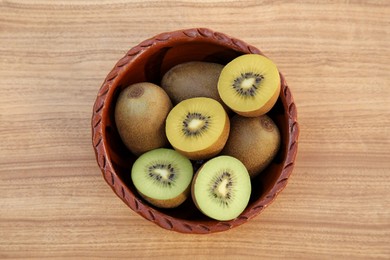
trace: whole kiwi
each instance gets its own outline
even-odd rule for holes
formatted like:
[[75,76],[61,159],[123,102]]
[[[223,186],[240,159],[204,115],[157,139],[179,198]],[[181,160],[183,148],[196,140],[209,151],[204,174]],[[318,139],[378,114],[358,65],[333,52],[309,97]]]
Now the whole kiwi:
[[276,125],[270,117],[266,115],[263,115],[259,117],[245,117],[238,115],[236,115],[231,118],[231,128],[229,137],[224,148],[221,153],[222,154],[233,156],[241,161],[246,167],[251,177],[252,178],[256,176],[269,165],[277,153],[279,149],[281,141],[280,131]]
[[138,155],[153,149],[164,147],[169,144],[165,134],[165,120],[172,107],[170,99],[164,90],[160,87],[154,84],[146,82],[141,82],[129,86],[122,90],[117,100],[115,108],[115,122],[120,136],[123,142],[126,146],[133,154]]
[[198,61],[192,61],[190,62],[182,63],[175,66],[165,73],[161,82],[161,86],[167,93],[171,99],[174,105],[186,99],[197,97],[206,97],[214,99],[220,102],[227,111],[228,108],[222,101],[218,93],[217,85],[220,74],[223,68],[223,65],[215,63]]

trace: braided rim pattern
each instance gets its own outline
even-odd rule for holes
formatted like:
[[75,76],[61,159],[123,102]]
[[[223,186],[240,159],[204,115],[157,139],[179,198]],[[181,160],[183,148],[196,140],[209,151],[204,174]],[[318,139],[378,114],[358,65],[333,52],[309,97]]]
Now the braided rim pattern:
[[165,43],[175,35],[175,38],[187,38],[188,42],[196,38],[203,38],[215,43],[221,44],[239,52],[246,53],[263,54],[256,47],[249,45],[241,40],[230,37],[222,33],[216,32],[206,28],[194,28],[180,31],[163,33],[142,42],[128,51],[126,55],[119,60],[111,71],[106,77],[98,93],[94,105],[91,125],[92,127],[92,140],[97,162],[102,172],[104,179],[117,195],[121,199],[134,211],[146,219],[158,225],[163,228],[183,233],[192,233],[203,234],[224,231],[240,225],[246,222],[256,216],[267,207],[286,186],[293,169],[295,159],[297,152],[299,129],[297,121],[297,110],[292,95],[282,74],[281,77],[281,91],[280,98],[284,100],[285,112],[288,116],[288,123],[289,129],[287,147],[287,155],[283,163],[282,172],[272,188],[264,198],[254,202],[251,208],[245,210],[240,216],[233,220],[225,222],[223,221],[208,221],[204,222],[179,219],[174,218],[144,204],[142,200],[138,199],[131,190],[130,191],[115,172],[108,155],[107,140],[105,140],[104,117],[101,115],[109,108],[105,104],[107,95],[112,91],[112,86],[116,85],[118,76],[125,71],[128,64],[149,48]]

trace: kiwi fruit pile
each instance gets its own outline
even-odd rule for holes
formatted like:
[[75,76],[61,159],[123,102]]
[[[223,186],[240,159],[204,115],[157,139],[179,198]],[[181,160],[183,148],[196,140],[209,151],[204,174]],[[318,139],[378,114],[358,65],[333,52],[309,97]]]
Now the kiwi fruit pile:
[[277,126],[267,114],[276,103],[280,92],[280,78],[278,69],[270,59],[258,54],[243,54],[225,65],[200,61],[178,64],[165,73],[159,85],[148,82],[142,82],[130,85],[121,91],[115,105],[115,121],[119,135],[127,148],[137,157],[129,174],[136,190],[149,204],[162,208],[174,208],[180,206],[186,199],[191,199],[200,212],[210,218],[222,221],[227,221],[238,217],[248,205],[252,190],[251,180],[263,172],[272,161],[280,148],[281,140],[280,132]]

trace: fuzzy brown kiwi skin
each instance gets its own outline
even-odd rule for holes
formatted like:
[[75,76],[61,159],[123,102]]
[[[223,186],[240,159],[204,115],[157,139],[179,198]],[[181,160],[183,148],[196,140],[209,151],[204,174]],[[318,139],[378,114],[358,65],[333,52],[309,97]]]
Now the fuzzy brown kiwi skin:
[[205,149],[198,151],[194,152],[190,152],[181,150],[176,147],[174,147],[174,149],[188,158],[192,160],[197,160],[208,159],[220,153],[225,145],[228,139],[230,130],[230,120],[227,114],[226,115],[226,122],[223,130],[222,133],[218,139],[209,147]]
[[241,161],[246,167],[251,178],[253,178],[260,174],[271,162],[280,148],[281,140],[280,132],[276,125],[268,115],[263,115],[259,117],[243,117],[239,115],[236,115],[231,118],[231,129],[228,140],[221,154],[233,156]]
[[138,156],[147,151],[158,148],[167,146],[169,144],[165,134],[165,120],[172,107],[172,104],[169,97],[162,88],[154,84],[145,82],[141,82],[132,85],[122,90],[117,100],[115,111],[115,121],[119,135],[127,148],[134,154]]
[[148,197],[139,191],[138,192],[143,198],[151,204],[157,207],[162,208],[175,208],[179,206],[190,196],[191,186],[190,184],[185,191],[184,191],[176,197],[171,199],[166,200],[162,200]]
[[204,165],[204,163],[196,172],[194,175],[193,179],[191,183],[191,196],[194,203],[197,209],[203,213],[204,214],[206,213],[202,211],[197,202],[194,190],[195,190],[195,186],[197,178],[199,175],[199,173],[202,169]]
[[219,76],[224,66],[220,64],[208,62],[196,61],[192,61],[176,65],[167,72],[164,75],[161,82],[161,86],[171,98],[173,104],[176,104],[183,100],[195,97],[208,97],[219,101],[228,113],[231,111],[223,102],[218,93],[217,84]]

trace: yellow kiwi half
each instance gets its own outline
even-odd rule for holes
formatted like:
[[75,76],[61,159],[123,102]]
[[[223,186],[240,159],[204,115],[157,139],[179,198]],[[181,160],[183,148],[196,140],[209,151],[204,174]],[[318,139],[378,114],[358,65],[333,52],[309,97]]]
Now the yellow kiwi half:
[[219,153],[225,145],[229,134],[230,126],[230,121],[224,109],[220,103],[214,99],[202,97],[197,97],[184,100],[177,104],[169,113],[166,120],[166,134],[169,142],[176,150],[190,159],[196,160],[209,158]]
[[261,55],[255,54],[246,54],[236,58],[230,62],[223,68],[218,81],[218,91],[221,98],[225,104],[238,114],[249,117],[256,117],[265,114],[273,107],[276,102],[280,92],[280,76],[276,65],[269,59]]

